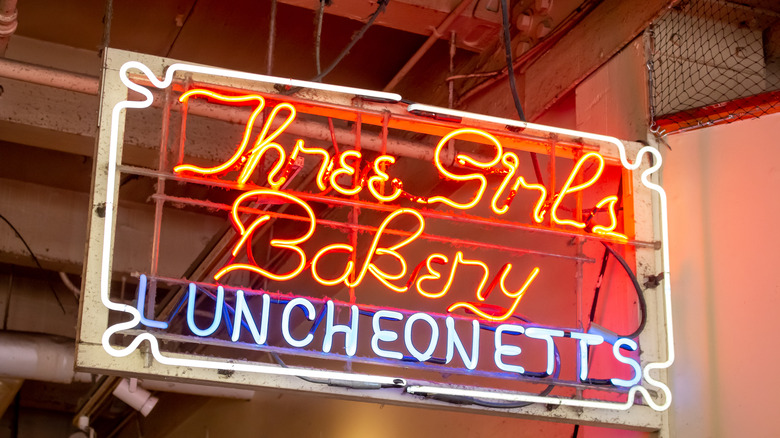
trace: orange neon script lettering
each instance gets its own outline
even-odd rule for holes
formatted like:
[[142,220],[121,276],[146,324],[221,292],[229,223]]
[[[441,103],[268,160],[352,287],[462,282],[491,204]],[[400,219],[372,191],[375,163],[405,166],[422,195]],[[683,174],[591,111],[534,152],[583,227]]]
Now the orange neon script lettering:
[[298,138],[293,152],[290,157],[290,162],[294,163],[299,153],[311,155],[320,155],[322,159],[317,175],[316,180],[317,187],[322,191],[327,190],[326,179],[327,172],[331,163],[330,155],[328,153],[325,149],[313,147],[309,148],[304,146],[304,141]]
[[[352,196],[358,194],[362,189],[361,181],[356,181],[355,176],[359,169],[359,164],[362,158],[362,156],[360,152],[356,150],[349,150],[342,153],[339,158],[339,167],[333,170],[330,176],[330,183],[334,190],[346,196]],[[343,174],[351,176],[355,186],[351,188],[345,188],[338,183],[338,177]],[[351,157],[355,162],[355,166],[349,165],[346,160]]]
[[479,173],[473,173],[465,175],[459,175],[448,171],[444,166],[441,160],[441,153],[445,145],[452,139],[457,136],[465,134],[470,134],[480,136],[488,139],[496,147],[496,154],[495,158],[488,162],[480,162],[465,154],[457,154],[455,158],[461,166],[467,164],[480,169],[487,169],[496,165],[502,157],[502,147],[499,141],[492,135],[484,131],[471,128],[462,128],[453,131],[443,137],[439,142],[434,153],[434,163],[440,174],[449,179],[456,181],[479,181],[479,187],[470,201],[465,203],[460,203],[443,196],[435,196],[420,202],[431,203],[440,202],[448,205],[454,208],[466,210],[475,206],[481,199],[485,191],[487,183],[485,176]]
[[265,102],[264,98],[258,95],[227,96],[209,90],[201,89],[192,89],[180,95],[179,102],[186,103],[191,96],[206,96],[212,99],[228,103],[241,103],[253,101],[257,101],[257,105],[251,114],[247,122],[241,142],[232,157],[218,166],[206,168],[187,164],[178,165],[174,167],[174,173],[190,172],[203,175],[219,174],[230,171],[239,161],[242,157],[250,139],[255,121],[264,108]]
[[[276,176],[287,163],[285,150],[278,144],[273,141],[292,123],[296,116],[296,110],[290,103],[282,103],[275,106],[267,118],[257,139],[253,148],[249,152],[249,156],[237,180],[238,184],[244,184],[247,182],[257,166],[260,160],[269,149],[276,150],[279,156],[271,172],[269,172],[267,179],[272,188],[277,189],[283,184],[286,178],[283,176],[276,180]],[[271,126],[279,112],[284,109],[289,110],[286,119],[269,136]]]
[[609,226],[595,225],[592,229],[593,233],[611,237],[623,241],[627,241],[628,239],[626,235],[614,231],[617,225],[617,219],[615,211],[615,206],[618,200],[617,196],[610,196],[601,200],[596,206],[597,209],[600,209],[607,205],[607,209],[609,213],[611,222]]
[[491,208],[494,213],[501,215],[506,213],[509,207],[508,204],[520,187],[527,190],[538,190],[540,194],[533,211],[532,217],[536,223],[542,223],[544,214],[543,208],[547,195],[547,190],[545,186],[540,184],[531,184],[527,183],[523,176],[518,176],[510,190],[510,195],[501,207],[498,206],[499,199],[509,182],[514,176],[519,164],[519,160],[516,154],[512,152],[506,152],[501,159],[502,164],[509,170],[494,194],[491,204]]
[[[351,287],[355,287],[360,284],[367,272],[371,272],[383,285],[399,293],[407,290],[407,286],[400,287],[390,283],[390,280],[395,280],[399,279],[405,275],[407,270],[406,261],[397,251],[410,243],[419,237],[424,230],[425,222],[421,214],[415,210],[407,208],[401,208],[394,211],[386,217],[378,229],[367,254],[362,267],[355,279],[348,281],[347,286]],[[390,222],[394,219],[403,214],[409,214],[413,216],[418,220],[419,226],[415,232],[406,237],[396,244],[387,248],[379,247],[379,241]],[[372,260],[375,255],[388,255],[396,259],[400,265],[400,269],[398,274],[388,274],[375,265]]]
[[[298,245],[309,239],[314,232],[316,224],[314,212],[304,201],[290,194],[278,191],[266,189],[258,189],[243,193],[234,201],[231,217],[232,222],[241,237],[233,249],[234,257],[243,245],[251,245],[251,237],[259,225],[268,221],[270,215],[265,214],[254,220],[248,227],[244,227],[242,222],[238,215],[239,208],[244,200],[255,196],[261,199],[271,197],[279,197],[292,202],[302,207],[307,213],[309,220],[309,228],[301,237],[293,239],[272,239],[269,244],[272,247],[290,250],[298,254],[300,260],[296,268],[285,274],[275,274],[254,265],[239,263],[232,263],[222,268],[213,277],[218,280],[226,274],[234,270],[245,270],[257,273],[271,279],[278,281],[285,281],[295,277],[306,267],[306,255]],[[246,243],[248,239],[250,243]]]
[[[395,157],[387,155],[381,155],[374,160],[373,169],[375,175],[368,178],[367,185],[370,192],[379,202],[391,202],[398,198],[401,195],[402,191],[399,186],[393,186],[394,189],[392,194],[388,195],[384,195],[381,190],[390,179],[389,175],[386,172],[384,163],[388,163],[390,165],[395,163]],[[400,186],[402,182],[394,177],[393,182]]]
[[507,320],[515,311],[520,301],[530,285],[538,275],[540,268],[536,266],[529,275],[521,288],[514,292],[507,291],[505,285],[505,279],[511,269],[511,264],[507,269],[503,270],[500,280],[500,285],[502,292],[508,297],[514,299],[513,303],[510,308],[506,310],[503,314],[496,315],[486,312],[481,309],[480,303],[458,302],[452,305],[448,309],[449,313],[461,308],[465,309],[475,314],[482,319],[498,322]]
[[447,257],[440,254],[432,254],[426,261],[426,266],[430,274],[424,274],[416,281],[416,287],[419,293],[424,296],[430,298],[439,298],[447,294],[453,283],[457,270],[459,264],[477,266],[481,267],[483,271],[483,275],[476,292],[477,298],[481,301],[485,299],[481,296],[489,275],[489,270],[486,264],[479,260],[473,260],[465,259],[463,252],[458,251],[452,264],[449,276],[445,284],[439,292],[429,292],[422,288],[421,284],[425,281],[440,279],[441,275],[433,269],[430,263],[436,259],[442,260],[445,264],[447,261]]

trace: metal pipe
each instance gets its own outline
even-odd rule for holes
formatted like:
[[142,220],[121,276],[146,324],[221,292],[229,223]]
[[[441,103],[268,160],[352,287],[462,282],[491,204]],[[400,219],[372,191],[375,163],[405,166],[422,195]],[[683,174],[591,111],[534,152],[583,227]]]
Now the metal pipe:
[[[391,138],[383,139],[382,135],[363,132],[360,140],[361,148],[377,152],[381,152],[384,145],[385,152],[400,156],[428,161],[433,161],[435,149],[434,145],[422,145],[418,142],[412,142]],[[353,145],[355,140],[354,130],[343,128],[334,128],[332,136],[327,124],[301,119],[297,119],[285,129],[285,133],[331,143],[335,138],[336,144]],[[195,115],[235,123],[246,123],[247,117],[247,111],[239,108],[229,107],[221,107],[217,109],[212,105],[202,102],[193,101],[189,103],[188,111],[190,115]],[[443,158],[444,163],[450,163],[455,160],[451,153],[445,152]]]
[[[586,256],[575,256],[502,245],[457,238],[449,236],[441,236],[423,233],[418,237],[423,240],[449,244],[456,247],[461,245],[475,248],[490,249],[524,255],[536,255],[592,263],[596,261]],[[209,209],[217,209],[225,211],[232,211],[233,206],[225,204],[186,198],[155,194],[150,197],[156,201],[161,200],[177,204],[184,204],[197,206]],[[345,222],[340,222],[323,219],[318,219],[317,223],[328,227],[353,231],[359,231],[371,233],[376,233],[379,229],[378,227],[358,224],[353,221]],[[237,210],[244,213],[268,215],[273,218],[280,218],[298,221],[309,221],[307,217],[269,211],[252,208],[239,207]],[[385,229],[384,233],[389,235],[410,236],[412,232],[400,230]],[[419,212],[425,216],[431,216],[430,211],[424,210]],[[352,263],[357,265],[355,252],[352,252]],[[352,208],[359,210],[356,203],[351,203]],[[351,243],[354,249],[357,245],[354,239]]]
[[[423,216],[475,224],[493,226],[511,229],[519,229],[553,235],[569,237],[580,237],[594,241],[612,242],[611,239],[594,234],[549,228],[495,219],[488,219],[471,215],[451,213],[435,210],[419,210]],[[338,204],[344,206],[354,206],[382,211],[394,211],[397,206],[320,195],[295,191],[285,191],[302,199],[327,204]],[[177,181],[238,190],[247,190],[251,188],[261,188],[261,186],[246,184],[240,186],[233,182],[190,177],[168,174],[163,174],[169,179]],[[117,165],[119,172],[148,177],[159,177],[162,173],[145,168],[123,165]],[[629,240],[624,243],[632,246],[653,248],[656,244],[652,242],[633,240]]]
[[[75,348],[73,340],[46,335],[0,331],[0,363],[0,378],[25,379],[59,383],[92,382],[92,374],[74,371],[74,356]],[[151,390],[217,397],[231,398],[248,400],[253,397],[255,391],[228,388],[224,388],[150,380],[142,380],[142,387]]]
[[465,10],[469,6],[475,1],[473,0],[462,0],[459,4],[442,22],[439,26],[434,29],[432,33],[425,42],[396,74],[382,91],[389,91],[393,89],[432,46],[449,28],[452,24]]
[[[167,170],[167,162],[169,135],[169,130],[172,99],[172,91],[169,87],[165,93],[162,117],[162,121],[160,147],[158,162],[158,169],[161,173]],[[150,271],[153,276],[157,274],[159,263],[160,240],[163,206],[162,202],[156,202],[153,228],[152,249],[152,254],[150,266]],[[156,294],[156,282],[152,281],[149,288],[146,306],[147,318],[155,319]],[[156,191],[157,194],[164,194],[166,181],[163,176],[157,178]]]
[[77,300],[79,300],[80,294],[80,289],[75,286],[68,277],[66,273],[61,271],[60,270],[59,275],[63,283],[74,295]]
[[[519,69],[518,74],[524,73],[525,67],[533,62],[555,44],[570,30],[576,25],[590,12],[604,0],[586,0],[563,20],[562,22],[537,44],[513,61],[513,68]],[[494,85],[508,76],[509,67],[505,67],[496,72],[490,72],[490,74],[496,73],[496,75],[478,84],[461,96],[455,106],[460,106],[467,101],[476,95],[480,94],[486,89]]]
[[58,69],[2,58],[0,61],[0,76],[11,79],[68,90],[91,95],[98,95],[99,91],[99,78]]
[[7,49],[10,38],[14,33],[18,25],[17,16],[16,0],[0,0],[0,57],[4,56]]
[[74,372],[74,349],[73,341],[49,336],[17,333],[2,331],[0,335],[0,349],[3,353],[0,357],[0,377],[26,379],[62,383],[71,383],[75,381],[91,381],[90,374]]
[[[92,95],[99,95],[99,78],[8,59],[0,59],[0,77],[12,79]],[[402,156],[424,160],[433,160],[433,147],[422,146],[417,143],[388,138],[386,144],[388,152]],[[204,104],[197,104],[193,102],[189,108],[189,114],[236,123],[243,123],[247,119],[242,110],[234,108],[222,108],[215,110]],[[330,129],[321,123],[298,120],[287,128],[286,132],[316,140],[331,141]],[[381,136],[364,133],[361,143],[364,149],[375,151],[380,151],[384,142]],[[335,132],[336,141],[340,143],[351,144],[355,136],[350,130],[337,128]],[[446,156],[444,162],[450,162],[452,157]]]

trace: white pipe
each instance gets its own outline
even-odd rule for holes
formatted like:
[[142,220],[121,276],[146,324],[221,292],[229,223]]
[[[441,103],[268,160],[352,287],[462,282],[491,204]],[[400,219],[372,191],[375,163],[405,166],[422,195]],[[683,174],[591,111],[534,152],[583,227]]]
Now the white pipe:
[[74,343],[69,340],[62,340],[48,336],[7,332],[3,331],[0,335],[0,377],[17,378],[62,383],[70,383],[75,380],[80,381],[85,378],[87,374],[74,372]]
[[0,0],[0,57],[4,56],[11,36],[15,31],[18,25],[17,16],[16,0]]
[[119,384],[113,392],[113,395],[129,405],[146,417],[156,405],[159,400],[155,397],[147,390],[137,385],[131,385],[129,379],[126,378],[121,380]]
[[99,94],[99,79],[95,77],[28,63],[2,58],[0,61],[0,76],[11,79],[73,91],[93,95]]
[[161,381],[157,380],[148,380],[144,379],[139,383],[142,387],[152,391],[170,392],[211,397],[226,398],[244,400],[249,400],[253,398],[255,391],[244,389],[238,389],[213,386],[206,386],[197,384]]
[[77,300],[79,300],[80,296],[80,289],[75,286],[71,281],[65,272],[59,271],[59,275],[63,283],[74,295]]
[[[0,76],[16,80],[92,95],[99,95],[99,79],[95,77],[8,59],[0,59]],[[235,123],[245,123],[247,119],[247,112],[240,109],[229,107],[216,107],[198,102],[192,102],[189,106],[189,114]],[[434,145],[428,145],[391,138],[387,138],[386,152],[391,154],[430,161],[433,157]],[[329,143],[331,139],[329,127],[321,123],[299,120],[287,128],[286,132],[292,134]],[[363,133],[361,137],[361,148],[379,152],[382,147],[382,139],[379,135]],[[354,141],[354,132],[341,128],[335,128],[334,132],[338,143],[342,145],[352,145]],[[453,158],[449,152],[444,157],[444,162],[452,162]]]
[[[72,340],[66,340],[45,335],[0,331],[0,378],[25,379],[59,383],[88,382],[92,381],[91,374],[74,371],[74,360],[75,346]],[[200,385],[152,380],[143,380],[142,386],[148,390],[171,392],[185,394],[248,400],[254,396],[254,391],[250,390],[204,386]]]

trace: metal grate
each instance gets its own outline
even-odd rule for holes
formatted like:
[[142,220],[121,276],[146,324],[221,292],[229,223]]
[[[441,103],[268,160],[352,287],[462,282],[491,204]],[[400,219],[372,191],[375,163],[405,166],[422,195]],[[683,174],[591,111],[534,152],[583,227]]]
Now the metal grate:
[[651,84],[651,121],[656,129],[666,133],[682,131],[710,125],[757,117],[780,110],[780,3],[752,1],[752,6],[721,0],[682,0],[649,28],[648,62]]

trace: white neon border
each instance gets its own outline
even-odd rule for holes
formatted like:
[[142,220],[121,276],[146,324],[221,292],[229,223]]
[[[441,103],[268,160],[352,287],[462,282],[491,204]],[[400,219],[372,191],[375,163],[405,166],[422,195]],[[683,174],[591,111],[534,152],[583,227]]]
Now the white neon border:
[[144,340],[148,340],[153,357],[160,363],[165,365],[258,373],[368,383],[392,386],[406,386],[406,379],[395,377],[355,374],[350,373],[231,362],[177,358],[161,355],[157,338],[152,333],[145,333],[138,336],[125,348],[116,349],[109,342],[112,335],[120,331],[134,328],[141,320],[141,315],[136,307],[111,301],[109,296],[110,276],[111,239],[114,216],[114,194],[116,181],[118,130],[121,111],[128,108],[139,109],[150,107],[155,97],[147,88],[132,82],[127,75],[129,69],[139,69],[156,88],[163,89],[171,85],[174,75],[178,71],[197,73],[272,83],[374,97],[387,100],[400,101],[400,95],[325,84],[308,82],[247,73],[209,67],[175,63],[167,68],[164,80],[160,81],[147,66],[137,61],[128,61],[122,65],[119,71],[120,80],[126,87],[143,95],[146,99],[142,101],[122,101],[116,104],[112,111],[108,164],[106,183],[105,217],[100,279],[101,301],[108,309],[131,314],[132,320],[108,327],[102,337],[102,346],[109,355],[116,357],[125,357],[135,351]]
[[646,388],[638,384],[629,389],[627,401],[622,403],[549,397],[516,393],[507,393],[437,386],[408,386],[405,391],[415,394],[435,394],[472,397],[506,401],[526,402],[617,410],[626,410],[633,406],[636,394],[640,393],[648,405],[656,411],[664,411],[671,405],[672,393],[666,384],[655,379],[650,375],[650,371],[669,368],[674,361],[674,344],[671,299],[668,231],[667,208],[667,198],[663,188],[649,180],[649,176],[659,170],[662,164],[662,156],[658,150],[649,146],[644,146],[639,150],[633,164],[628,161],[625,146],[621,141],[613,137],[542,125],[420,104],[410,104],[407,109],[410,113],[419,111],[436,114],[441,114],[505,125],[536,130],[611,143],[617,147],[621,163],[627,170],[635,170],[640,166],[645,154],[652,155],[654,165],[641,173],[641,180],[645,187],[658,194],[660,202],[664,298],[667,350],[667,360],[663,362],[654,362],[646,364],[643,373],[644,379],[647,383],[660,389],[664,394],[664,404],[656,403]]
[[[114,215],[114,189],[116,182],[118,123],[121,111],[128,108],[139,109],[150,107],[154,98],[148,89],[132,82],[127,76],[128,69],[134,68],[142,71],[156,88],[163,89],[171,85],[175,71],[189,72],[257,81],[374,97],[397,102],[401,100],[401,95],[261,75],[216,68],[176,63],[167,68],[164,80],[160,81],[147,66],[137,61],[127,61],[119,70],[120,81],[127,87],[147,97],[144,101],[121,101],[114,106],[112,114],[105,204],[106,208],[100,278],[101,300],[107,309],[132,314],[132,320],[108,327],[102,336],[102,346],[109,355],[116,357],[127,357],[145,340],[149,341],[151,353],[157,361],[165,365],[249,372],[278,375],[353,381],[395,386],[406,386],[406,380],[401,378],[273,366],[168,357],[161,354],[157,339],[150,333],[139,334],[126,348],[116,349],[109,342],[110,337],[117,332],[135,327],[142,318],[136,307],[111,301],[109,296],[111,243]],[[620,140],[612,137],[553,127],[413,103],[407,107],[409,112],[422,111],[531,129],[607,142],[615,145],[618,149],[622,165],[629,170],[637,170],[645,153],[653,156],[655,164],[640,175],[645,186],[659,195],[661,209],[662,259],[664,277],[665,321],[667,329],[667,361],[647,363],[643,372],[645,381],[664,392],[664,403],[659,405],[654,401],[646,388],[636,385],[629,389],[627,401],[622,403],[550,397],[518,393],[506,393],[437,386],[407,386],[406,391],[413,394],[436,394],[472,397],[499,400],[550,404],[616,410],[628,410],[634,403],[636,393],[640,393],[652,410],[663,411],[671,405],[672,395],[667,385],[650,376],[651,370],[668,368],[674,362],[674,353],[668,244],[667,200],[663,188],[649,180],[650,175],[660,169],[662,161],[661,153],[648,145],[640,149],[633,163],[628,162],[624,145]]]

